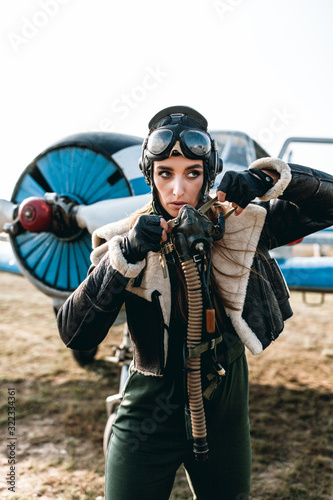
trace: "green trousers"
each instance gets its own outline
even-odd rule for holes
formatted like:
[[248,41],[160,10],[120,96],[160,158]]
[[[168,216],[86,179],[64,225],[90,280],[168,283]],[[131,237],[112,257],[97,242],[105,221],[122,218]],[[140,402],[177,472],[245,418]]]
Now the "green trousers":
[[251,470],[251,454],[248,397],[248,375],[247,364],[243,345],[238,344],[229,351],[226,365],[227,373],[218,387],[214,396],[210,401],[205,401],[205,409],[209,450],[209,459],[203,462],[196,462],[192,449],[192,441],[187,439],[185,426],[184,409],[177,383],[171,378],[149,377],[136,372],[131,373],[124,391],[124,399],[119,409],[110,440],[106,462],[105,500],[166,500],[170,498],[176,472],[181,465],[185,467],[194,499],[203,500],[245,500],[249,498]]

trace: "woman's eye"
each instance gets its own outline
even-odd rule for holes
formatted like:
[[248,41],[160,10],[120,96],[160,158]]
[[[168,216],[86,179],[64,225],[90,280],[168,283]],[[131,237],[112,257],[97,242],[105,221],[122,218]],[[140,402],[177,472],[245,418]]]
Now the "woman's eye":
[[189,177],[194,178],[195,178],[201,175],[202,174],[198,171],[194,170],[192,172],[191,170],[188,174]]
[[160,176],[163,178],[169,178],[171,175],[172,174],[168,171],[162,171],[159,173],[159,177]]

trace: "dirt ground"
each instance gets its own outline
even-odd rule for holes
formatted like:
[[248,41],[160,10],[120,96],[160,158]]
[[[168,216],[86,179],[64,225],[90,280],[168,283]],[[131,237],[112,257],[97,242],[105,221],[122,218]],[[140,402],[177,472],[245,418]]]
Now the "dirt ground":
[[[106,419],[105,397],[117,391],[119,368],[105,361],[105,357],[111,354],[111,345],[121,340],[122,326],[114,327],[100,348],[93,364],[84,368],[79,366],[59,339],[50,299],[37,290],[24,278],[0,272],[0,335],[1,343],[0,366],[1,385],[0,428],[1,444],[0,495],[1,499],[26,500],[37,498],[44,500],[104,500],[104,460],[102,446],[103,433]],[[250,374],[250,397],[253,458],[253,471],[252,500],[333,499],[333,295],[327,295],[322,306],[304,305],[301,293],[292,293],[292,303],[295,314],[287,323],[285,332],[272,346],[259,356],[248,355]],[[172,495],[173,500],[191,498],[183,471],[178,472]],[[7,460],[14,457],[15,463],[14,492],[8,490],[11,484],[6,482],[11,471]],[[15,408],[15,429],[8,429],[9,418]],[[310,303],[319,302],[319,295],[308,297]],[[9,430],[15,434],[10,437]]]

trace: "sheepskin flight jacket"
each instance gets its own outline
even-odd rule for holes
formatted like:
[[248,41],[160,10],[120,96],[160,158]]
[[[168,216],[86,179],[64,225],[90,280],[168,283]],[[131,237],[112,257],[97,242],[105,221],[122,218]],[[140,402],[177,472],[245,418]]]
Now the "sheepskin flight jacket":
[[[296,240],[333,224],[333,177],[323,172],[297,165],[284,163],[281,159],[264,158],[255,161],[250,167],[277,171],[280,177],[276,184],[262,197],[260,202],[249,204],[240,216],[232,216],[226,219],[225,233],[222,239],[213,243],[212,261],[223,275],[216,274],[216,279],[223,288],[225,298],[236,306],[235,310],[224,308],[236,335],[253,354],[259,354],[282,332],[285,320],[292,315],[288,290],[281,272],[275,260],[270,257],[269,250]],[[85,280],[63,305],[58,314],[58,326],[61,337],[66,346],[78,350],[90,350],[105,338],[121,307],[125,301],[128,325],[134,349],[134,369],[148,375],[163,376],[168,354],[168,331],[171,309],[171,287],[169,277],[164,280],[158,254],[150,251],[145,259],[134,264],[128,263],[122,254],[120,244],[124,235],[128,232],[131,222],[131,217],[121,221],[103,226],[93,233],[93,250],[91,259],[95,267]],[[140,275],[140,285],[136,279]]]

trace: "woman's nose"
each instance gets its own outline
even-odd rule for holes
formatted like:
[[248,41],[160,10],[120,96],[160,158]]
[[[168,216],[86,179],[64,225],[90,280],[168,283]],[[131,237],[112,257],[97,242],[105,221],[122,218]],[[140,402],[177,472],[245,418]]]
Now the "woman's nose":
[[173,193],[175,196],[179,198],[180,197],[184,194],[184,183],[183,179],[179,178],[176,177],[174,182]]

